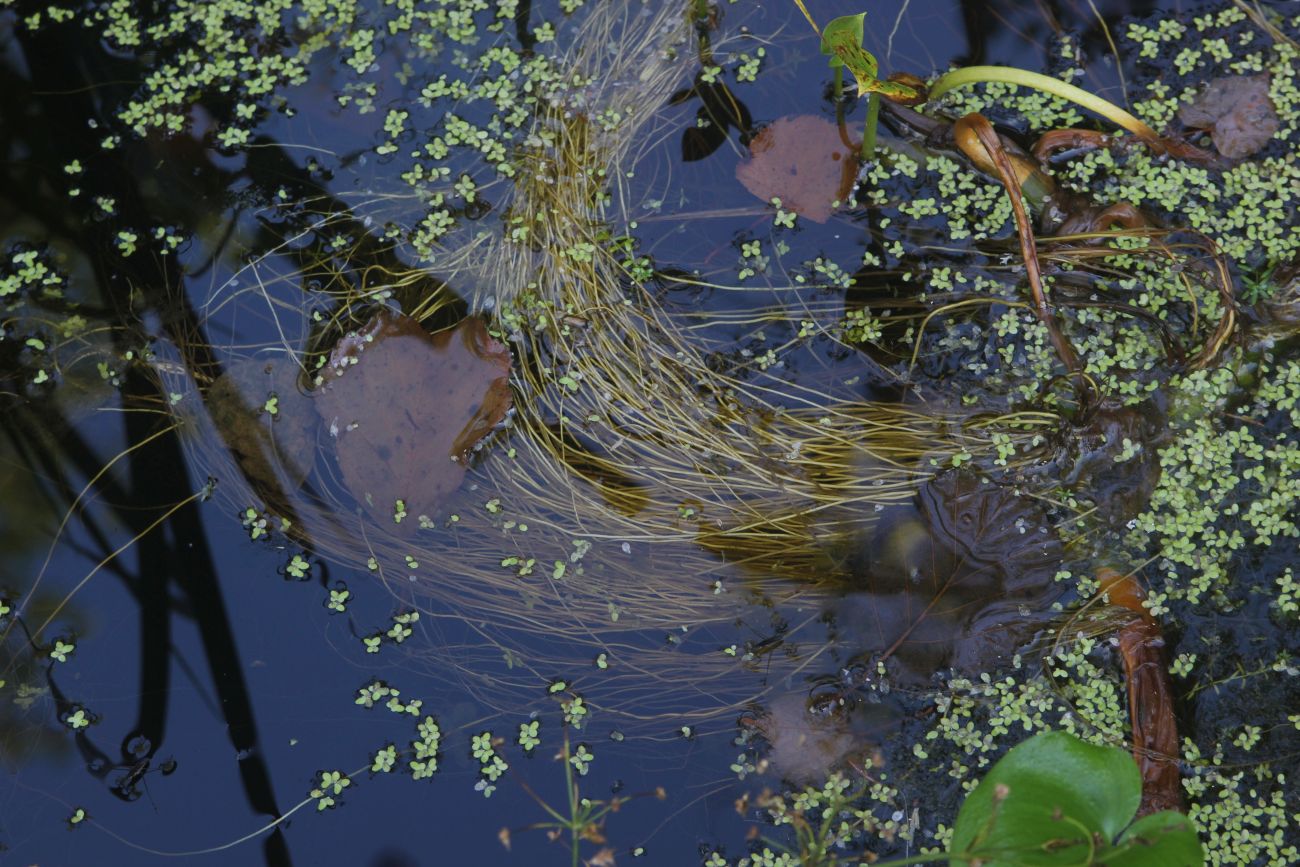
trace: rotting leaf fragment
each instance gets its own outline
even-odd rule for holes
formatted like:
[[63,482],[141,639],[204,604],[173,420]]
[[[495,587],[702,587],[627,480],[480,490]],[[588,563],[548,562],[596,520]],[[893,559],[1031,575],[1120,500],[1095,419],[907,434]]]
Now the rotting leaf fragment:
[[1191,102],[1182,106],[1179,111],[1179,119],[1188,127],[1208,130],[1216,148],[1223,156],[1233,159],[1248,157],[1263,149],[1279,129],[1279,120],[1269,94],[1269,75],[1231,76],[1213,80],[1206,89]]

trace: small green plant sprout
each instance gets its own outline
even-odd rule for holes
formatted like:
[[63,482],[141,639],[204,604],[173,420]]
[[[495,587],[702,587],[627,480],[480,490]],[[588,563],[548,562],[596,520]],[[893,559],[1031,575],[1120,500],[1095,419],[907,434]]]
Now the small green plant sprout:
[[[581,858],[581,843],[587,843],[602,847],[606,845],[605,818],[633,799],[652,796],[660,800],[666,800],[666,792],[661,786],[652,791],[629,795],[617,795],[606,801],[582,797],[574,772],[584,776],[593,756],[587,744],[579,744],[576,750],[572,750],[567,730],[560,749],[554,758],[563,765],[568,809],[563,813],[543,799],[526,783],[520,780],[521,787],[549,816],[548,820],[535,823],[518,831],[545,831],[551,841],[565,840],[570,848],[571,867],[579,867],[581,863],[596,864],[602,853],[607,853],[608,863],[613,863],[611,849],[603,848],[588,861]],[[508,850],[513,832],[508,828],[502,828],[497,837]]]
[[419,620],[419,612],[413,611],[394,615],[391,628],[385,634],[395,643],[400,644],[413,634],[413,624]]
[[1034,863],[1043,867],[1097,865],[1112,867],[1191,867],[1205,863],[1196,829],[1187,816],[1171,811],[1150,814],[1133,821],[1141,802],[1142,784],[1139,768],[1126,750],[1092,745],[1064,732],[1043,732],[1013,748],[999,760],[964,802],[955,821],[949,854],[950,862],[999,867]]
[[880,97],[905,105],[917,105],[936,100],[956,88],[978,83],[1002,83],[1031,88],[1071,101],[1111,121],[1139,138],[1158,154],[1166,152],[1167,144],[1150,126],[1120,107],[1076,86],[1046,75],[1012,67],[994,66],[975,66],[952,70],[944,74],[927,89],[919,79],[906,74],[895,74],[884,80],[879,79],[879,66],[875,57],[862,46],[865,36],[865,13],[839,17],[831,21],[824,30],[818,27],[802,0],[793,0],[808,21],[821,36],[821,52],[829,56],[829,63],[835,73],[835,92],[838,97],[842,83],[842,71],[846,66],[856,78],[859,95],[868,95],[870,100],[862,147],[863,159],[870,159],[873,153]]
[[340,582],[336,587],[329,590],[329,596],[326,602],[327,609],[333,613],[342,613],[346,611],[346,606],[351,594],[344,583]]
[[69,656],[75,651],[75,645],[71,640],[65,641],[61,639],[56,639],[53,645],[48,652],[49,657],[59,663],[66,663]]
[[300,554],[295,554],[290,561],[285,567],[285,573],[286,577],[298,580],[306,580],[310,574],[310,562]]
[[74,829],[85,821],[88,817],[87,811],[81,807],[76,807],[69,816],[67,820],[68,829]]
[[588,720],[588,709],[582,696],[574,694],[571,698],[560,702],[565,721],[568,725],[576,729],[581,729]]
[[541,743],[539,735],[540,724],[539,720],[534,719],[528,722],[521,723],[519,727],[518,743],[526,754],[531,755],[536,748]]
[[414,780],[429,779],[438,770],[438,755],[441,742],[441,728],[433,716],[427,716],[417,726],[418,739],[411,742],[412,752],[407,764]]
[[373,708],[376,704],[382,702],[391,695],[395,695],[399,693],[380,680],[375,680],[359,689],[354,703],[367,709]]
[[320,771],[320,784],[312,789],[309,794],[311,798],[316,800],[318,812],[337,806],[336,796],[340,796],[344,789],[351,785],[351,780],[343,771]]
[[389,773],[395,768],[397,757],[397,752],[396,745],[389,743],[376,752],[369,770],[373,773]]
[[[841,16],[831,21],[821,33],[820,53],[828,56],[830,65],[834,73],[834,95],[837,105],[842,91],[843,71],[847,65],[857,81],[859,94],[869,94],[868,110],[861,147],[862,160],[869,160],[873,158],[881,95],[909,104],[919,102],[924,98],[916,88],[901,82],[878,79],[878,63],[872,54],[863,48],[865,33],[865,12],[857,15]],[[801,0],[795,0],[814,30],[819,29]]]
[[500,754],[497,748],[504,743],[504,739],[494,737],[490,730],[485,730],[471,738],[471,754],[480,764],[479,770],[480,778],[475,787],[477,791],[481,791],[486,799],[495,791],[495,784],[510,766]]
[[63,721],[66,726],[75,732],[79,732],[95,722],[94,717],[83,707],[79,706],[75,706],[63,716]]
[[268,527],[269,519],[264,513],[260,513],[255,507],[249,506],[241,515],[241,523],[249,532],[251,540],[255,541],[268,536]]

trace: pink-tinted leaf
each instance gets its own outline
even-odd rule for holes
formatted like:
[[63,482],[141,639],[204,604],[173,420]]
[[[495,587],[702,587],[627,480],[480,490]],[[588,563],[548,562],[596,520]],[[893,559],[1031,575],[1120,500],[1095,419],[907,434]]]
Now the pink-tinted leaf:
[[[402,499],[410,516],[433,515],[464,479],[469,451],[503,419],[511,406],[509,350],[489,336],[483,321],[471,317],[452,330],[429,336],[414,319],[383,310],[362,330],[341,340],[331,355],[315,405],[330,435],[335,438],[335,451],[344,483],[357,501],[379,521],[394,527],[395,502]],[[403,531],[417,522],[411,517],[397,526]]]
[[1251,156],[1265,147],[1279,128],[1279,121],[1269,94],[1269,75],[1233,76],[1216,79],[1190,103],[1180,107],[1179,118],[1188,127],[1209,130],[1216,149],[1224,156],[1234,159]]
[[750,143],[751,159],[737,167],[737,177],[750,192],[766,203],[778,197],[783,208],[819,223],[827,222],[834,210],[834,203],[843,201],[852,189],[857,166],[856,153],[841,141],[837,125],[816,116],[801,115],[777,120],[763,129]]

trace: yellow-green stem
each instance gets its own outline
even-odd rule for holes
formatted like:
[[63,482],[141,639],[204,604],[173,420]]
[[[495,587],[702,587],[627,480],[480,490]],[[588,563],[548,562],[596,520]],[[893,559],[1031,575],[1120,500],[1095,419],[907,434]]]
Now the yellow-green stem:
[[974,66],[954,70],[942,75],[929,90],[929,100],[937,99],[955,88],[981,82],[1000,82],[1033,88],[1071,101],[1110,120],[1142,139],[1153,142],[1160,140],[1158,134],[1149,126],[1125,110],[1102,98],[1061,80],[1037,73],[1010,67],[994,66]]

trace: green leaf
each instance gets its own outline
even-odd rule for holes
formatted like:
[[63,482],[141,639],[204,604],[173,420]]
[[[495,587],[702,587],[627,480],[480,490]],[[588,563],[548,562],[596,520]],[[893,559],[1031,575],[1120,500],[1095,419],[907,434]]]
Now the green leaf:
[[831,69],[847,67],[855,77],[860,95],[876,92],[887,98],[905,101],[914,100],[919,95],[915,89],[897,82],[881,81],[878,77],[879,66],[875,57],[863,47],[865,13],[835,18],[823,30],[821,42],[821,52],[828,56]]
[[955,824],[951,850],[954,865],[980,858],[986,867],[1008,867],[1012,865],[1077,865],[1095,863],[1096,849],[1116,838],[1136,813],[1141,797],[1141,777],[1135,762],[1123,750],[1094,746],[1063,732],[1048,732],[1036,736],[1012,749],[995,765],[962,805]]
[[[838,53],[845,45],[860,49],[865,37],[864,26],[865,12],[856,15],[842,16],[830,21],[823,31],[820,46],[821,52],[829,57],[829,66],[834,69],[845,65]],[[868,52],[867,57],[871,58],[871,63],[876,63]],[[875,78],[874,68],[870,77]]]
[[1106,867],[1200,867],[1204,862],[1204,855],[1196,828],[1190,819],[1181,813],[1166,811],[1144,817],[1133,823],[1120,838],[1115,848],[1105,855]]

